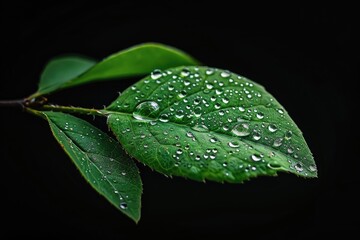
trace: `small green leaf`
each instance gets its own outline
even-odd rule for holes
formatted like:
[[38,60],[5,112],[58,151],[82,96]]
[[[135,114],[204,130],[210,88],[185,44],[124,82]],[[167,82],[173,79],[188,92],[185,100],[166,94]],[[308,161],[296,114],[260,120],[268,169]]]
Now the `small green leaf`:
[[64,84],[75,78],[96,64],[96,62],[90,59],[76,56],[67,56],[65,57],[61,57],[55,58],[48,63],[43,71],[40,79],[38,91],[37,91],[36,95],[40,95],[44,94],[49,93],[63,87]]
[[109,111],[108,124],[126,150],[130,155],[154,169],[167,175],[183,176],[192,179],[202,181],[206,179],[222,182],[240,182],[261,175],[275,176],[278,171],[290,172],[305,177],[317,177],[317,172],[313,157],[303,137],[301,132],[281,105],[261,86],[244,77],[227,71],[203,67],[180,67],[161,72],[156,70],[149,76],[140,81],[128,89],[114,102],[106,109]]
[[136,222],[140,219],[140,214],[142,185],[138,170],[135,164],[124,151],[117,142],[101,131],[87,122],[71,115],[57,112],[43,112],[47,119],[54,135],[56,139],[75,164],[83,176],[94,189],[102,195],[117,208]]
[[128,77],[147,75],[155,68],[162,69],[185,65],[196,65],[199,63],[190,56],[182,51],[172,47],[155,43],[146,43],[123,50],[106,58],[95,65],[95,61],[79,58],[61,58],[53,60],[46,66],[41,78],[38,91],[30,97],[35,97],[61,89],[100,80],[118,79]]

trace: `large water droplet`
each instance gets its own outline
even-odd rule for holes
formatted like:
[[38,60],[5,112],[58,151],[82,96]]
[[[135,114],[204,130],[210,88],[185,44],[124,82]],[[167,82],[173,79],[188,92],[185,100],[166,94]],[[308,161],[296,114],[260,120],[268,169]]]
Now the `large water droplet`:
[[281,167],[281,165],[275,162],[271,163],[267,163],[269,164],[267,166],[272,169],[280,169]]
[[200,106],[196,106],[198,107],[195,107],[194,112],[195,117],[200,117],[202,113],[202,108]]
[[210,130],[206,127],[208,126],[202,125],[193,125],[195,126],[191,127],[192,129],[198,132],[207,132]]
[[271,124],[268,126],[268,130],[271,132],[276,132],[277,130],[277,126],[275,124]]
[[158,112],[160,108],[158,104],[159,103],[157,103],[153,101],[146,101],[137,105],[133,113],[133,117],[138,120],[146,121],[150,121],[152,119],[151,116],[153,116]]
[[253,154],[252,156],[251,154],[251,159],[256,162],[261,160],[262,159],[261,155],[257,154]]
[[248,123],[243,123],[235,125],[233,129],[232,128],[232,133],[236,135],[237,136],[248,136],[250,134],[249,125]]
[[158,69],[154,70],[151,74],[151,78],[154,80],[159,79],[161,76],[162,78],[162,71]]

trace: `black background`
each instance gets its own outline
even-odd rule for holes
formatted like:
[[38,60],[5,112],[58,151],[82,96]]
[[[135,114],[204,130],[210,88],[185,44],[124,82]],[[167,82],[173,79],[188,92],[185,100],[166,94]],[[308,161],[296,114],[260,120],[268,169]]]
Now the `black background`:
[[[355,198],[358,187],[355,182],[358,171],[355,165],[359,159],[354,136],[357,129],[355,81],[358,77],[358,55],[354,32],[360,28],[355,25],[355,13],[350,6],[284,6],[275,9],[260,5],[252,8],[231,6],[222,1],[215,4],[205,2],[168,4],[143,3],[120,3],[116,5],[82,4],[46,4],[39,7],[29,3],[3,3],[1,10],[1,61],[0,99],[13,99],[26,97],[36,90],[38,77],[43,67],[50,58],[61,54],[76,53],[99,59],[135,44],[151,41],[165,43],[186,51],[207,65],[227,69],[248,77],[265,86],[284,106],[301,129],[314,155],[319,171],[319,179],[304,179],[288,174],[280,174],[277,178],[262,177],[240,185],[210,183],[204,184],[179,178],[169,179],[139,164],[144,185],[142,220],[136,225],[113,207],[87,184],[53,138],[45,121],[25,113],[18,109],[0,109],[1,149],[1,222],[0,236],[46,236],[54,239],[75,236],[94,238],[128,239],[132,236],[153,236],[173,238],[200,236],[220,236],[233,235],[237,237],[303,239],[328,233],[350,234],[354,232],[358,207]],[[101,108],[115,99],[118,91],[122,91],[137,79],[131,79],[124,81],[89,85],[59,92],[50,97],[51,102]],[[103,119],[96,119],[96,125],[106,129]]]

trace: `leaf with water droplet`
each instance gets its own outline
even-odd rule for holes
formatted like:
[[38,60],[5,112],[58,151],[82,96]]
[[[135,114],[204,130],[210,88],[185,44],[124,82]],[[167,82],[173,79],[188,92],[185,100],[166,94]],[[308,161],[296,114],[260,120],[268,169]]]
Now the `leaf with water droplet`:
[[142,186],[140,176],[137,168],[135,164],[124,151],[118,143],[106,134],[89,123],[83,120],[70,115],[58,112],[43,112],[47,119],[54,136],[90,185],[118,209],[136,222],[140,220],[140,213]]
[[[312,155],[303,137],[301,132],[284,109],[263,87],[248,79],[228,71],[204,67],[179,67],[164,71],[160,74],[156,72],[133,85],[138,91],[134,91],[129,88],[112,104],[104,111],[108,111],[108,124],[128,153],[135,158],[163,174],[181,176],[200,181],[207,179],[222,182],[242,182],[253,177],[264,175],[274,176],[279,172],[289,172],[306,177],[317,177],[317,170]],[[142,118],[133,113],[144,113]],[[161,103],[157,100],[161,96]]]
[[46,66],[41,77],[38,90],[30,97],[35,97],[53,92],[57,90],[72,87],[78,85],[101,80],[119,79],[129,77],[140,76],[148,74],[155,68],[162,69],[185,65],[195,65],[199,62],[184,52],[175,48],[161,44],[155,43],[145,43],[121,51],[112,55],[97,63],[96,61],[80,57],[60,57],[50,61]]

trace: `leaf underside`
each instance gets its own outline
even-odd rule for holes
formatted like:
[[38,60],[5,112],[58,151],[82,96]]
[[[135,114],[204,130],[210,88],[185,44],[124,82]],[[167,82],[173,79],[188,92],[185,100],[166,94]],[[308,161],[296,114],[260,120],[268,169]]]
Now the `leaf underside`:
[[135,164],[124,151],[116,141],[100,130],[83,120],[70,115],[58,112],[43,112],[47,119],[54,135],[56,139],[75,164],[83,176],[93,188],[107,199],[113,205],[136,222],[140,219],[140,211],[141,203],[142,185],[138,170]]
[[122,95],[107,108],[109,126],[125,149],[133,157],[159,172],[168,175],[181,176],[195,180],[203,181],[207,179],[212,181],[238,183],[256,176],[265,175],[274,176],[279,171],[290,172],[303,177],[317,177],[317,171],[313,157],[299,129],[281,105],[261,86],[246,78],[224,70],[202,67],[179,67],[165,71],[155,71],[149,76],[143,79],[124,91]]
[[41,95],[48,94],[54,91],[96,81],[116,79],[120,79],[126,77],[141,76],[149,74],[154,68],[163,69],[184,65],[196,65],[199,63],[190,56],[182,51],[172,47],[156,43],[144,43],[121,51],[112,55],[97,63],[93,60],[86,58],[77,56],[59,57],[52,60],[47,64],[42,74],[39,85],[38,91],[30,97],[36,97]]

